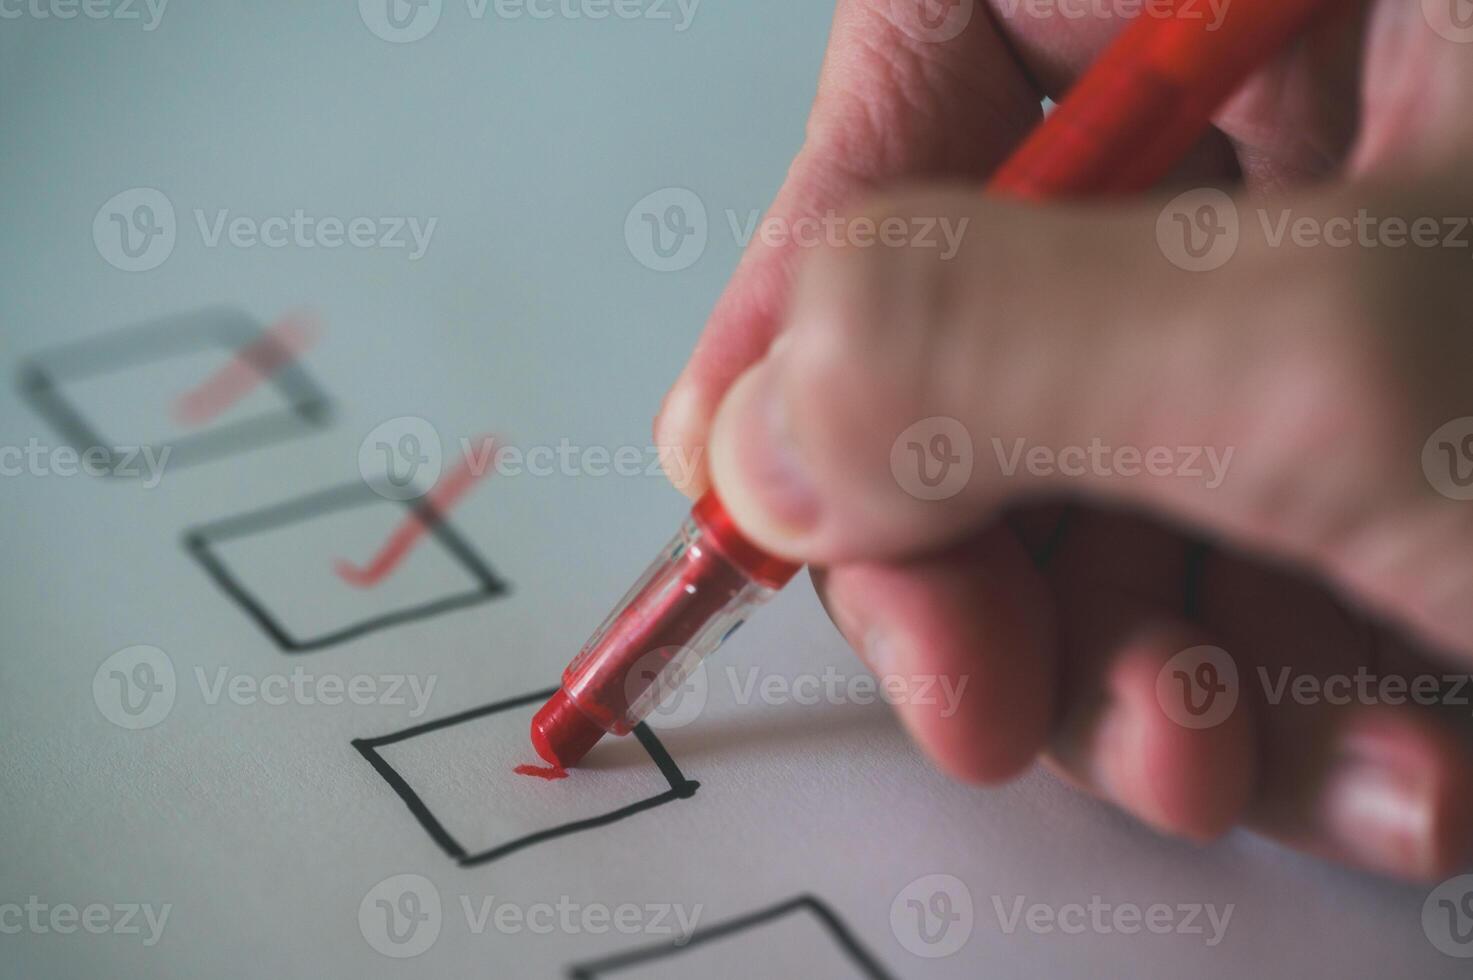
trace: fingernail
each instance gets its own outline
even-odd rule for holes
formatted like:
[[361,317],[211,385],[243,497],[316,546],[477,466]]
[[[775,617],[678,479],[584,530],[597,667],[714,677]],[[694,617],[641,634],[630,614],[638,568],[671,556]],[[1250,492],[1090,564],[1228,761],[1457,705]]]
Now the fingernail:
[[1373,868],[1400,875],[1429,874],[1435,863],[1434,819],[1435,805],[1433,780],[1417,765],[1389,758],[1363,742],[1351,745],[1328,776],[1324,798],[1326,827],[1332,839],[1356,859]]
[[[814,527],[819,517],[819,499],[809,475],[793,443],[785,401],[781,393],[780,370],[770,358],[752,369],[732,389],[713,438],[713,466],[717,467],[719,488],[727,505],[741,518],[743,509],[754,505],[764,513],[766,529],[795,537]],[[721,460],[729,460],[733,472],[722,474]]]

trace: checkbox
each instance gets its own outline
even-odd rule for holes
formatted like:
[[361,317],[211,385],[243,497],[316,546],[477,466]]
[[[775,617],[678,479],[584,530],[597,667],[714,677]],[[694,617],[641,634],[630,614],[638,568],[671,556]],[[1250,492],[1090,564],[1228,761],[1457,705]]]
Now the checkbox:
[[[392,501],[376,495],[360,482],[322,491],[185,531],[184,546],[213,580],[285,653],[311,652],[383,629],[407,624],[493,599],[505,593],[508,587],[445,518],[422,500]],[[347,583],[336,571],[334,562],[370,551],[410,515],[418,516],[428,530],[427,541],[410,551],[392,574],[368,589]]]
[[528,734],[531,718],[556,689],[550,689],[480,707],[380,737],[354,740],[352,744],[395,791],[433,840],[461,866],[482,865],[540,843],[620,821],[653,808],[693,796],[700,783],[686,779],[652,731],[640,723],[628,738],[606,740],[569,778],[545,782],[514,773],[516,766],[533,760]]
[[81,454],[91,450],[107,461],[99,466],[113,475],[130,468],[121,449],[146,448],[157,458],[167,449],[167,467],[189,466],[294,437],[324,427],[330,418],[329,400],[302,365],[292,357],[275,364],[207,424],[192,425],[177,418],[177,400],[234,360],[258,355],[269,339],[260,322],[238,310],[212,308],[134,325],[33,355],[20,369],[20,393],[60,436]]
[[669,942],[638,947],[569,968],[571,980],[596,980],[616,976],[622,980],[675,980],[690,977],[756,977],[789,975],[794,963],[804,963],[804,980],[889,980],[890,975],[825,904],[812,895],[802,895],[762,910],[696,928],[693,934],[679,943]]

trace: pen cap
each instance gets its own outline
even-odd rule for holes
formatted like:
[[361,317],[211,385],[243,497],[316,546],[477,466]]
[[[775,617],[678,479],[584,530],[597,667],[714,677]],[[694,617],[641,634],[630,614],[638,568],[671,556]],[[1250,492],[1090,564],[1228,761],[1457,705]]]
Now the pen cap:
[[563,674],[563,691],[578,710],[606,731],[622,735],[682,689],[697,666],[731,635],[752,609],[769,599],[800,567],[767,556],[743,537],[710,493],[699,501],[674,537],[589,640]]

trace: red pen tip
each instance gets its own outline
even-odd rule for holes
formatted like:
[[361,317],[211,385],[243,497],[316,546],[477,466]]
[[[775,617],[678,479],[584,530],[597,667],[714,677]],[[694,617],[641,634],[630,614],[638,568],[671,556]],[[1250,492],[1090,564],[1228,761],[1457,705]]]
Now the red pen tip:
[[530,731],[533,747],[541,758],[554,767],[567,768],[575,766],[601,738],[606,732],[576,707],[563,691],[559,689],[533,717]]

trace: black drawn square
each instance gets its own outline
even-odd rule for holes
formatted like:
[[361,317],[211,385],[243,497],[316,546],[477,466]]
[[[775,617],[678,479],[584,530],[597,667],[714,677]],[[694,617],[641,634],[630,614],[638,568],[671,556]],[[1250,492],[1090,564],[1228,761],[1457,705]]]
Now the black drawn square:
[[[120,470],[119,447],[149,447],[156,459],[167,447],[169,468],[190,466],[295,437],[326,426],[330,416],[330,400],[297,359],[273,367],[251,400],[257,409],[249,413],[231,412],[199,431],[171,433],[165,437],[158,431],[106,431],[118,421],[111,412],[105,419],[95,404],[90,412],[76,394],[79,386],[127,381],[130,376],[167,367],[167,363],[220,352],[234,357],[265,336],[260,322],[243,312],[225,308],[212,308],[140,323],[37,353],[22,365],[19,376],[20,393],[57,433],[81,454],[93,450],[105,455],[103,466],[111,474]],[[141,379],[127,391],[131,402],[155,388]],[[113,400],[108,404],[125,417],[138,407]],[[166,420],[162,411],[157,412],[159,426]]]
[[[421,620],[499,597],[509,588],[427,499],[392,501],[376,495],[360,482],[322,491],[185,531],[183,545],[222,591],[286,653],[312,652],[376,631]],[[356,591],[333,575],[334,554],[323,548],[307,557],[284,558],[281,549],[313,547],[313,528],[329,521],[352,519],[371,529],[329,546],[344,551],[375,547],[382,532],[412,514],[419,516],[428,538],[412,549],[405,563],[434,564],[436,576],[406,586],[407,573],[396,571],[388,580],[392,585]],[[230,557],[232,548],[240,553],[234,566]],[[323,622],[323,616],[338,616],[338,622]],[[304,629],[310,613],[318,620]]]
[[[496,781],[529,778],[514,775],[508,760],[518,752],[532,759],[526,733],[531,716],[557,689],[549,689],[490,704],[383,736],[353,740],[353,746],[390,785],[435,843],[462,867],[486,864],[533,845],[589,829],[604,826],[671,802],[692,797],[700,783],[687,779],[647,725],[637,725],[629,737],[607,747],[626,752],[634,765],[601,774],[609,786],[617,786],[633,798],[609,808],[602,786],[591,804],[586,793],[575,806],[557,794],[578,785],[575,781],[600,778],[596,766],[548,784],[546,793],[516,794],[523,806],[531,798],[547,809],[534,815],[522,814],[518,829],[501,839],[465,839],[467,832],[450,829],[460,814],[449,813],[444,785],[471,796],[463,809],[496,810]],[[462,755],[464,771],[452,770],[440,780],[437,802],[426,802],[432,790],[428,764],[411,770],[401,761],[399,768],[388,758],[393,749],[416,740],[443,736],[452,731],[472,744]],[[502,726],[505,733],[491,734],[476,724]],[[571,820],[567,816],[581,807],[584,811]],[[630,791],[630,782],[647,784]],[[476,786],[476,777],[487,782]]]
[[571,980],[599,980],[610,977],[644,980],[694,976],[714,978],[783,975],[793,962],[804,962],[803,976],[809,980],[842,980],[846,978],[890,980],[890,975],[829,907],[813,895],[801,895],[764,909],[707,925],[699,925],[691,935],[678,941],[650,944],[572,966],[567,973]]

